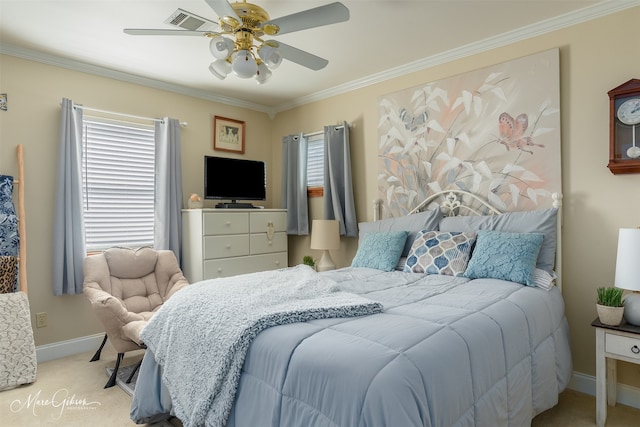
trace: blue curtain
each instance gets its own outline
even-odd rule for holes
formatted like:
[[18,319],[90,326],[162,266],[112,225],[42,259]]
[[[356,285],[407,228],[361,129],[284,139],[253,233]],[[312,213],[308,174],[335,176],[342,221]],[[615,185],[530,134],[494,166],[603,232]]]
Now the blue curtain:
[[307,192],[307,165],[308,143],[302,134],[298,135],[291,135],[283,137],[282,180],[282,206],[287,209],[287,233],[294,235],[309,235],[309,229],[308,207]]
[[72,101],[65,98],[62,102],[59,139],[59,148],[53,231],[53,287],[54,295],[73,294],[82,293],[83,283],[83,261],[86,255],[84,236],[83,204],[81,166],[82,146],[82,108],[75,108]]
[[180,124],[177,119],[165,118],[161,121],[155,121],[155,208],[154,245],[156,249],[168,249],[174,252],[179,263],[181,259],[181,244],[182,234],[181,221],[182,197],[181,145],[180,134]]
[[350,154],[349,129],[348,125],[345,121],[343,126],[324,126],[324,140],[325,144],[324,151],[324,219],[339,220],[340,226],[340,234],[355,238],[358,234],[351,169]]

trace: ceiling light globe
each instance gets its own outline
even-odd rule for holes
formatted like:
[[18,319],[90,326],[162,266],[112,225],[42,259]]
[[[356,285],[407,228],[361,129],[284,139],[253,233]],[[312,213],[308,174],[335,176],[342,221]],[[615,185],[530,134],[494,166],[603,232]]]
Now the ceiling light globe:
[[246,50],[241,50],[232,55],[232,70],[234,74],[241,78],[250,78],[257,74],[258,67],[256,61],[250,51]]
[[227,60],[223,59],[219,59],[211,63],[209,67],[209,71],[215,76],[221,80],[225,79],[231,70],[231,64]]
[[281,53],[279,49],[267,44],[263,44],[258,50],[258,55],[262,60],[269,68],[273,70],[277,68],[281,63],[283,58]]
[[234,42],[227,38],[218,35],[211,38],[209,47],[212,54],[216,59],[226,59],[230,55],[234,48]]
[[264,63],[259,63],[257,69],[256,80],[258,84],[263,84],[268,80],[269,80],[272,74],[271,72]]

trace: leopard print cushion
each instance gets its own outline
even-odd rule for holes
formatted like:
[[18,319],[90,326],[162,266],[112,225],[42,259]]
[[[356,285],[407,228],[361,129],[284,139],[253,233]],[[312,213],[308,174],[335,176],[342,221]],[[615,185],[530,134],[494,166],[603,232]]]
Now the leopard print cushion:
[[12,293],[15,291],[17,258],[14,256],[0,256],[0,293]]

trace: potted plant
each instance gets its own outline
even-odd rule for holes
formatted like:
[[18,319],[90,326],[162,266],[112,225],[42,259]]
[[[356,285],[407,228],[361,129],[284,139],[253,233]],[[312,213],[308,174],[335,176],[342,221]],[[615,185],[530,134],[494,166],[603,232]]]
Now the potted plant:
[[307,265],[315,269],[315,262],[313,258],[310,256],[308,255],[303,257],[303,264]]
[[622,321],[624,309],[622,298],[623,290],[615,287],[601,287],[597,289],[597,311],[601,323],[608,325],[615,326],[619,325]]

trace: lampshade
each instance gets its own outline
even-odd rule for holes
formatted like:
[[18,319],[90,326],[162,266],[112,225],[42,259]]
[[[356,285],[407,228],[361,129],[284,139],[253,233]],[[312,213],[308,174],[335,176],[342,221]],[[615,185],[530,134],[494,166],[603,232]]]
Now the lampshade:
[[334,250],[340,248],[339,221],[337,220],[313,220],[312,225],[311,245],[310,245],[311,249],[326,250]]
[[619,230],[618,246],[615,279],[615,286],[623,289],[630,290],[640,291],[640,228],[624,228]]
[[275,70],[281,63],[283,59],[279,49],[269,44],[265,43],[258,48],[258,55],[262,60],[271,70]]
[[223,81],[225,79],[231,70],[231,64],[227,60],[223,59],[218,59],[210,64],[209,69],[211,73]]
[[232,69],[234,74],[241,78],[250,78],[256,75],[258,69],[256,61],[251,52],[247,50],[241,50],[232,55]]
[[272,74],[265,64],[261,62],[258,66],[258,70],[256,76],[256,80],[258,84],[262,84],[266,82],[271,76]]
[[210,43],[210,50],[213,56],[217,59],[226,59],[233,51],[235,46],[233,40],[217,35],[219,36],[212,37]]
[[[614,283],[616,287],[633,291],[640,291],[640,228],[631,229],[629,228],[619,229],[619,232],[615,279]],[[624,317],[627,323],[638,326],[640,326],[640,294],[632,293],[625,296],[624,301]]]

